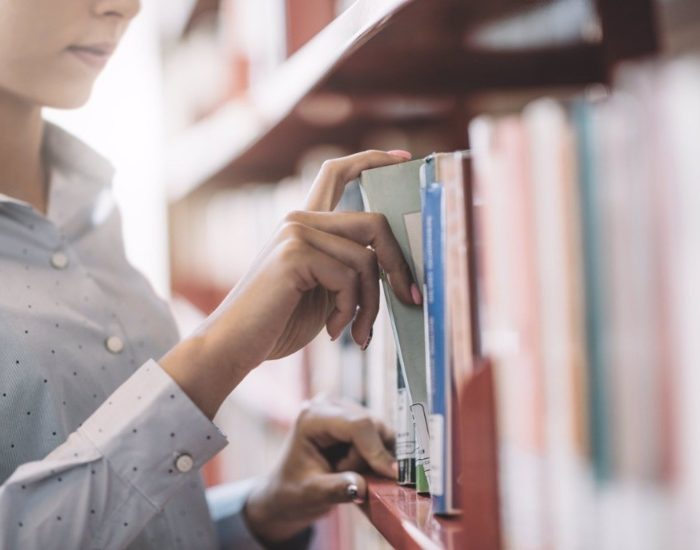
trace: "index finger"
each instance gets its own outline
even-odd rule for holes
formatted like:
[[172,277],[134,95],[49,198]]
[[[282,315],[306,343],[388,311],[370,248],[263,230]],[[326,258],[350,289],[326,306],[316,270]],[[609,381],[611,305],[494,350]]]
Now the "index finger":
[[360,173],[367,169],[385,166],[410,160],[412,156],[409,152],[401,150],[395,150],[387,152],[375,150],[370,150],[331,160],[324,163],[308,194],[305,204],[305,209],[311,211],[333,211],[339,202],[347,183],[359,177]]
[[420,305],[420,296],[414,297],[411,289],[414,284],[413,276],[399,245],[385,217],[381,214],[362,212],[346,212],[338,213],[297,211],[288,214],[287,218],[326,233],[330,233],[353,241],[365,246],[370,246],[374,249],[379,263],[398,298],[407,304]]

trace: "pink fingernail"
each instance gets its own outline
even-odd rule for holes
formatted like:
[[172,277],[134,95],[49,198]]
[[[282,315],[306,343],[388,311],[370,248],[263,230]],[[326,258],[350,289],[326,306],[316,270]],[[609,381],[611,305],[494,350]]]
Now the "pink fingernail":
[[415,305],[421,305],[423,299],[421,294],[416,284],[414,283],[413,282],[410,289],[412,298]]
[[393,150],[386,152],[389,154],[393,156],[408,160],[412,159],[412,155],[410,152],[403,150]]

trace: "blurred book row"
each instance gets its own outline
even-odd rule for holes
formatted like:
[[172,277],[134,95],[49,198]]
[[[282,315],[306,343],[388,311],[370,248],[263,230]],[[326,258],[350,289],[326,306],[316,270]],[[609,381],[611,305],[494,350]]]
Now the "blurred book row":
[[474,163],[475,210],[483,353],[492,359],[496,376],[501,501],[505,544],[510,548],[691,548],[700,545],[698,451],[695,422],[698,417],[697,332],[700,327],[698,273],[699,259],[700,161],[692,149],[700,135],[700,62],[691,57],[674,62],[631,66],[619,71],[612,95],[598,98],[574,97],[567,101],[539,100],[514,115],[476,118],[469,127]]

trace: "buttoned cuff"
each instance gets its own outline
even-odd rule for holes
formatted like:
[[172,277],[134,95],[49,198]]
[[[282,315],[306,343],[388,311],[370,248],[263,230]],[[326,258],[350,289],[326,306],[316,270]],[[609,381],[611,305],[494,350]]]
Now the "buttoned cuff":
[[111,470],[137,490],[160,511],[172,495],[228,442],[225,436],[204,414],[155,360],[150,359],[120,386],[77,431],[94,444],[104,457]]

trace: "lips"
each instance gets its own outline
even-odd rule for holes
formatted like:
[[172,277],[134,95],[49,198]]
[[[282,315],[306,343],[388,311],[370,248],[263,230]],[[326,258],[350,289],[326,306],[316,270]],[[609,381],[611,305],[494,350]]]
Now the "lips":
[[110,44],[92,44],[88,45],[73,45],[67,48],[67,51],[86,64],[91,67],[99,69],[105,66],[105,65],[113,53],[115,48]]

